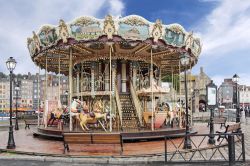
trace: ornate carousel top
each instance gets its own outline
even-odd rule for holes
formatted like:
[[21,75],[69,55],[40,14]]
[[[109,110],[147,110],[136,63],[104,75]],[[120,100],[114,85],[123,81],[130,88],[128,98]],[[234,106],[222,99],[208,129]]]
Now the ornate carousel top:
[[[154,24],[139,16],[133,15],[121,18],[114,18],[108,14],[104,19],[96,19],[98,18],[84,16],[76,19],[69,23],[66,23],[61,19],[58,26],[48,25],[42,26],[38,32],[33,32],[33,36],[27,39],[27,44],[31,57],[35,64],[42,68],[46,68],[46,61],[47,63],[47,70],[53,72],[57,72],[60,64],[60,72],[66,75],[69,73],[69,69],[70,53],[72,56],[72,62],[73,66],[83,62],[87,63],[92,61],[110,59],[110,51],[113,59],[122,59],[136,61],[141,61],[150,63],[152,58],[153,64],[160,68],[163,73],[179,73],[179,64],[181,56],[188,53],[190,62],[188,67],[192,67],[197,63],[199,55],[201,51],[201,44],[200,39],[194,36],[192,32],[186,32],[184,28],[178,24],[163,25],[159,19]],[[183,71],[186,66],[181,66],[180,70]]]

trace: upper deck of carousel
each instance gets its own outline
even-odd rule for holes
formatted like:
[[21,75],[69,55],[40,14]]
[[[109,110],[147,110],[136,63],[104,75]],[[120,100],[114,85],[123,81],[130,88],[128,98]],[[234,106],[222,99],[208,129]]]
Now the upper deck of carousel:
[[200,39],[194,36],[193,32],[187,32],[180,24],[175,24],[163,25],[159,19],[154,24],[139,16],[133,15],[121,18],[114,18],[109,15],[102,19],[96,19],[98,18],[84,16],[76,19],[69,23],[66,23],[61,19],[58,26],[48,25],[42,26],[38,32],[33,32],[33,36],[27,39],[27,45],[33,62],[41,68],[47,68],[47,70],[57,73],[59,67],[62,74],[68,75],[69,71],[69,65],[71,59],[73,66],[80,63],[86,63],[92,61],[110,59],[122,59],[134,61],[143,61],[147,63],[151,63],[151,55],[152,57],[153,64],[160,68],[163,73],[179,73],[179,68],[182,72],[185,68],[185,66],[180,66],[180,59],[184,54],[189,55],[190,65],[192,67],[197,63],[199,55],[201,52],[201,44]]

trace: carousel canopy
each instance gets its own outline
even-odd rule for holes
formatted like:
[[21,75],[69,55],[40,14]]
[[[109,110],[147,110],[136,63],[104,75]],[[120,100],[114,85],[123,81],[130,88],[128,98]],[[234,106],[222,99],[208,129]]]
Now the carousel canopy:
[[182,71],[193,66],[197,63],[199,55],[201,51],[201,44],[200,39],[194,36],[193,32],[186,32],[182,26],[178,24],[163,25],[159,19],[154,23],[148,21],[140,16],[132,15],[122,18],[114,18],[109,15],[102,19],[96,19],[98,18],[84,16],[76,19],[71,22],[67,23],[60,19],[58,26],[48,25],[42,26],[38,32],[33,32],[33,36],[27,39],[27,45],[33,62],[41,68],[46,68],[46,58],[47,60],[47,70],[58,74],[59,64],[61,73],[68,75],[69,71],[69,67],[70,51],[71,53],[73,66],[82,63],[86,63],[98,60],[105,60],[110,58],[110,49],[111,51],[111,59],[122,59],[134,61],[141,61],[151,63],[151,54],[152,58],[153,64],[161,68],[162,73],[178,73],[179,71],[180,58],[184,55],[189,55],[190,63],[186,66],[181,66],[181,71]]

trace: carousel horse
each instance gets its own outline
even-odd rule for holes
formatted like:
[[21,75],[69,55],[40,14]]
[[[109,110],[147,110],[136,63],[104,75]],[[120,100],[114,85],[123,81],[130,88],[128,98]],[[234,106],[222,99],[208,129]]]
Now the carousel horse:
[[[180,127],[185,128],[186,126],[186,116],[185,107],[184,110],[183,108],[181,112],[180,110]],[[188,118],[189,126],[191,123],[191,118],[190,113],[190,109],[188,109]]]
[[[82,109],[83,111],[82,107],[83,103],[78,99],[74,99],[71,104],[70,107],[70,116],[72,117],[72,121],[74,121],[73,124],[75,124],[78,122],[76,121],[80,121],[80,117],[79,116]],[[73,126],[74,129],[74,125]]]
[[107,116],[109,116],[109,113],[105,112],[104,114],[102,111],[103,107],[102,105],[102,101],[100,100],[98,101],[94,104],[93,109],[95,111],[87,113],[86,113],[82,111],[79,116],[80,121],[80,125],[84,132],[85,131],[90,129],[87,126],[87,124],[100,124],[105,131],[106,131],[106,130],[102,122],[100,121],[104,120],[106,123],[107,119]]
[[179,109],[178,105],[175,105],[173,109],[170,105],[171,104],[165,103],[165,105],[163,109],[163,110],[167,112],[166,123],[167,124],[169,123],[172,128],[174,124],[174,120],[175,121],[178,123],[179,123],[178,116],[177,117],[179,110]]
[[67,112],[66,114],[67,108],[67,107],[63,108],[58,108],[54,110],[50,113],[50,117],[48,121],[48,126],[50,125],[52,126],[55,120],[58,120],[59,121],[63,119],[65,121],[67,121],[68,117]]
[[174,108],[170,113],[170,125],[173,129],[174,125],[174,121],[175,122],[178,124],[179,124],[178,115],[178,113],[180,109],[179,108],[175,106]]

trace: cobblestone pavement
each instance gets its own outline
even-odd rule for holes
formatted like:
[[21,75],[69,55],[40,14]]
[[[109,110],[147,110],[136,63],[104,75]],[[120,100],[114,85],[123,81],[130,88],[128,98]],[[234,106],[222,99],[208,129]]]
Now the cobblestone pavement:
[[245,133],[245,146],[246,156],[246,160],[249,160],[250,162],[250,117],[248,117],[243,121],[242,126],[243,133]]
[[[0,166],[5,165],[12,166],[17,166],[21,165],[30,166],[28,165],[37,166],[43,165],[50,166],[57,166],[71,165],[75,166],[82,165],[94,165],[92,166],[99,165],[164,165],[164,156],[160,155],[153,156],[133,157],[97,157],[93,158],[89,157],[83,157],[79,158],[75,157],[58,157],[44,156],[24,155],[8,153],[0,153]],[[250,125],[250,119],[248,116],[242,123],[242,130],[245,136],[245,141],[246,163],[237,163],[232,165],[239,166],[250,166],[250,130],[248,126]],[[185,166],[198,165],[204,165],[202,166],[210,165],[217,166],[222,165],[230,165],[226,162],[222,163],[188,163],[176,164],[170,163],[173,165]],[[215,151],[211,150],[205,150],[201,153],[204,155],[210,155]],[[241,153],[241,147],[236,144],[236,156]],[[220,150],[226,156],[228,156],[227,145],[226,148]],[[202,156],[197,153],[198,155],[194,156],[194,159]],[[216,153],[215,157],[220,156],[220,153]],[[191,155],[190,153],[185,155],[188,157]]]

